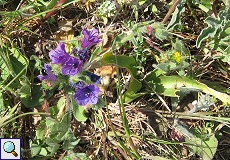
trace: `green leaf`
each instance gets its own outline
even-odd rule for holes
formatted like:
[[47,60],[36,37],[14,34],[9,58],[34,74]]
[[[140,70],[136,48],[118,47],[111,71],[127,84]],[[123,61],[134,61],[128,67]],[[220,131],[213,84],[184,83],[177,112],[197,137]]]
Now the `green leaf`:
[[42,91],[42,86],[40,85],[36,85],[32,86],[27,83],[23,83],[21,88],[19,92],[20,96],[20,98],[22,102],[25,106],[29,108],[40,105],[44,102],[44,99]]
[[40,124],[38,128],[36,128],[36,138],[39,139],[43,140],[45,137],[45,130],[46,124],[44,120],[41,120]]
[[41,152],[41,147],[42,149],[41,145],[37,144],[32,144],[30,148],[31,150],[32,157],[36,156],[37,155]]
[[216,29],[212,27],[208,27],[208,28],[202,30],[200,34],[197,39],[196,43],[196,47],[198,47],[199,48],[201,44],[201,42],[209,37],[215,30]]
[[219,92],[211,88],[210,88],[205,84],[199,82],[193,79],[187,78],[189,77],[177,76],[165,76],[155,77],[154,79],[153,75],[151,81],[149,76],[148,79],[144,79],[146,80],[155,82],[156,87],[155,91],[164,95],[165,96],[175,97],[179,97],[178,94],[180,91],[186,89],[188,92],[188,90],[193,91],[199,91],[209,94],[222,101],[224,104],[229,105],[230,105],[230,96],[224,93]]
[[89,62],[92,62],[97,55],[102,51],[102,47],[100,46],[98,47],[92,52]]
[[203,158],[205,160],[212,160],[217,149],[218,141],[215,136],[214,134],[211,134],[208,138],[204,139],[196,137],[194,137],[190,140],[186,140],[187,142],[191,142],[191,143],[196,145],[194,146],[189,146],[192,148],[193,152],[197,154]]
[[228,0],[222,0],[226,6],[230,6],[230,1]]
[[0,5],[3,5],[7,3],[5,0],[0,0]]
[[58,143],[50,143],[47,148],[47,149],[50,153],[52,156],[55,152],[56,153],[60,146]]
[[81,122],[85,122],[87,119],[86,114],[85,116],[85,111],[83,106],[79,106],[79,105],[75,103],[76,104],[72,106],[73,115],[76,120]]
[[106,65],[111,64],[115,65],[119,67],[125,68],[128,70],[131,75],[131,79],[127,90],[124,95],[124,101],[127,103],[131,102],[133,100],[138,97],[142,95],[143,94],[137,94],[137,92],[141,89],[142,85],[140,81],[139,81],[135,78],[137,74],[137,69],[135,68],[136,64],[136,62],[133,57],[124,56],[120,55],[113,55],[112,53],[108,53],[104,55],[101,61],[102,65]]
[[197,133],[194,129],[189,129],[186,125],[182,125],[182,123],[178,123],[177,119],[176,121],[175,119],[174,122],[173,126],[180,132],[185,136],[185,141],[188,142],[188,147],[190,147],[193,151],[194,154],[197,154],[203,158],[201,159],[207,160],[211,160],[214,156],[215,153],[217,149],[218,141],[215,136],[211,131],[211,129],[205,128],[208,132],[209,133],[204,134],[204,132],[201,136],[201,132]]
[[181,24],[180,23],[181,14],[185,11],[184,2],[180,2],[175,9],[175,11],[173,13],[171,20],[168,25],[166,29],[169,30],[173,29],[177,24]]
[[48,154],[47,150],[45,150],[47,149],[42,147],[40,152],[39,155],[43,156],[47,156]]
[[158,10],[156,6],[157,5],[152,4],[151,7],[151,11],[153,14],[157,12]]
[[135,68],[136,64],[136,62],[134,58],[132,57],[125,56],[121,55],[114,55],[110,52],[108,53],[106,53],[103,57],[101,61],[102,65],[107,65],[111,64],[116,65],[120,67],[125,68],[130,72],[132,76],[136,76],[137,74],[137,69]]

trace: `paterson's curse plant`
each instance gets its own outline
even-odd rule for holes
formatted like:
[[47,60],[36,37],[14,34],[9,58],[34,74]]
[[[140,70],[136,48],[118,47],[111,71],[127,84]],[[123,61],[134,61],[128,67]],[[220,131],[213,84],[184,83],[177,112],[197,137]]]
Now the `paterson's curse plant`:
[[77,104],[81,106],[84,106],[88,104],[97,104],[98,100],[98,95],[100,91],[96,84],[100,84],[100,76],[94,74],[88,71],[83,70],[84,63],[89,60],[89,49],[94,45],[100,42],[98,35],[98,30],[94,29],[90,31],[85,29],[81,32],[84,36],[81,42],[81,48],[77,48],[73,47],[72,49],[72,53],[68,53],[65,48],[65,43],[60,42],[56,48],[49,52],[49,57],[52,63],[48,64],[44,64],[43,68],[45,72],[44,74],[38,75],[40,81],[52,82],[56,81],[58,83],[63,83],[62,81],[68,81],[68,83],[64,82],[64,86],[65,86],[75,92],[74,94],[74,98]]

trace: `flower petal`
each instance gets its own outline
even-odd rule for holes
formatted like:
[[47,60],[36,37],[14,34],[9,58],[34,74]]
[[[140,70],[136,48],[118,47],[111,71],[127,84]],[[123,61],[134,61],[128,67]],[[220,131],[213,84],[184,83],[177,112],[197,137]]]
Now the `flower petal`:
[[68,60],[64,63],[61,69],[62,74],[64,75],[68,75],[73,76],[77,74],[79,71],[80,73],[80,71],[82,67],[82,61],[74,57],[72,57],[70,56]]
[[65,52],[65,47],[64,43],[60,42],[57,47],[57,48],[49,52],[49,56],[52,61],[53,64],[57,64],[62,63],[66,61],[67,58],[68,60],[69,54],[68,55],[66,51]]
[[74,96],[74,97],[76,101],[79,105],[83,105],[83,106],[89,103],[90,104],[96,104],[98,101],[98,95],[100,91],[98,87],[95,85],[92,84],[88,85],[82,88],[78,88]]

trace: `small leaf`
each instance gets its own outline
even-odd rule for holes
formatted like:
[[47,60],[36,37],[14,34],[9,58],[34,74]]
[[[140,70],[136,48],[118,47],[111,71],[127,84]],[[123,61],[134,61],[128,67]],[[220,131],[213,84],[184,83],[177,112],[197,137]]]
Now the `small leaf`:
[[41,148],[41,150],[39,154],[39,155],[44,156],[46,157],[48,154],[47,150],[45,149],[47,148]]
[[30,148],[32,156],[33,157],[37,155],[41,152],[41,146],[37,144],[32,144]]
[[214,134],[211,134],[207,139],[195,138],[192,139],[187,141],[188,142],[192,142],[190,143],[197,145],[195,146],[191,146],[191,149],[192,147],[194,153],[196,153],[201,156],[204,160],[212,160],[217,149],[218,141],[215,136]]
[[207,28],[202,30],[200,34],[197,39],[196,43],[196,47],[199,48],[201,44],[201,42],[209,37],[209,35],[215,31],[215,28],[209,27]]
[[79,106],[79,105],[75,103],[75,106],[74,104],[72,109],[73,111],[73,115],[76,120],[81,122],[85,122],[87,119],[86,114],[85,116],[85,111],[83,106]]
[[173,26],[174,28],[177,24],[181,24],[180,23],[181,14],[185,11],[184,2],[180,2],[175,9],[175,11],[173,13],[171,20],[168,25],[167,28],[167,30],[173,29]]

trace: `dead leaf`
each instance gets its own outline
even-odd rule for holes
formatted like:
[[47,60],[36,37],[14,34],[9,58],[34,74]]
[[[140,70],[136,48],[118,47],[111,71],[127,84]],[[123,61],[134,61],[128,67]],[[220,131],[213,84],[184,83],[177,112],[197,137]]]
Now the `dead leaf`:
[[59,29],[55,34],[55,40],[59,41],[68,40],[72,40],[74,37],[74,30],[72,28],[72,21],[68,20],[70,21],[66,20],[61,20],[63,21],[59,21],[58,24],[59,25]]

